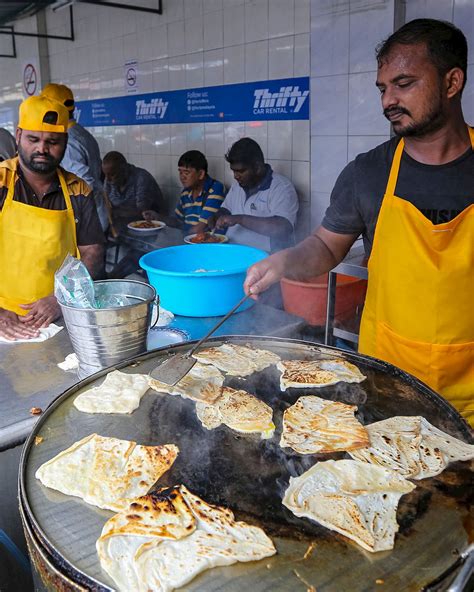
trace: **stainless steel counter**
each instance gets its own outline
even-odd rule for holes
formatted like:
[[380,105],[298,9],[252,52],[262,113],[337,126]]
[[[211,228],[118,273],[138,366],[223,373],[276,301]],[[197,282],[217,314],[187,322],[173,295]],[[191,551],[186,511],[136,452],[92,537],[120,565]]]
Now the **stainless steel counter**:
[[[56,366],[73,350],[65,328],[54,337],[42,343],[0,344],[0,451],[16,446],[24,442],[38,417],[30,414],[31,407],[38,407],[43,410],[59,395],[79,380],[75,372],[65,372]],[[233,316],[217,331],[216,335],[234,334],[239,335],[262,335],[298,338],[305,323],[302,319],[265,305],[258,303],[251,308]],[[185,317],[176,317],[170,326],[186,331],[192,339],[199,339],[217,322],[218,317],[197,318]]]

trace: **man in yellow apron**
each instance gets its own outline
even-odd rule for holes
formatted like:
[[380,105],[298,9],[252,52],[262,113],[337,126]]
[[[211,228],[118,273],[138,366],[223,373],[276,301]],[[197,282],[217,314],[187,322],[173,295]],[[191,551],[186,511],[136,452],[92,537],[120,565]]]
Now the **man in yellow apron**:
[[18,157],[0,163],[0,336],[12,339],[36,337],[39,327],[45,327],[60,315],[60,309],[54,295],[54,274],[68,254],[81,257],[93,276],[100,273],[103,262],[103,234],[89,187],[80,178],[59,168],[66,147],[69,113],[62,104],[44,97],[30,97],[20,105],[17,135]]
[[418,19],[405,25],[386,40],[378,51],[377,85],[381,93],[384,114],[392,124],[395,137],[349,163],[337,180],[327,212],[320,228],[298,246],[274,255],[249,269],[245,289],[257,294],[285,275],[299,280],[325,273],[341,262],[357,237],[362,234],[368,258],[369,284],[361,327],[359,346],[361,352],[390,362],[415,375],[449,400],[470,422],[474,424],[474,314],[472,304],[474,289],[474,130],[464,122],[461,103],[467,68],[467,42],[462,32],[451,24],[430,19]]

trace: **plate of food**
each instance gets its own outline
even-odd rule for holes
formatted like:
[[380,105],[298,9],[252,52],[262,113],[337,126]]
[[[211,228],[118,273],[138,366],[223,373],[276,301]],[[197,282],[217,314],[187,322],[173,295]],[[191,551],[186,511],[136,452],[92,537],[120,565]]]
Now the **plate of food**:
[[227,236],[219,234],[212,234],[209,232],[201,232],[203,233],[192,234],[185,236],[183,240],[189,244],[221,244],[229,241]]
[[147,233],[154,232],[160,230],[166,226],[165,222],[154,220],[149,221],[147,220],[140,220],[131,222],[127,226],[127,228],[134,231]]

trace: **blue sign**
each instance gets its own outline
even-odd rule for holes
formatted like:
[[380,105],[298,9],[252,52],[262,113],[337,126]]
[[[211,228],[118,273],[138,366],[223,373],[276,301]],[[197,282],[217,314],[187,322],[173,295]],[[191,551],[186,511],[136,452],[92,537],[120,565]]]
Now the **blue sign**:
[[182,123],[278,120],[309,120],[309,77],[295,78],[198,88],[193,89],[150,93],[137,95],[76,102],[75,119],[86,127]]

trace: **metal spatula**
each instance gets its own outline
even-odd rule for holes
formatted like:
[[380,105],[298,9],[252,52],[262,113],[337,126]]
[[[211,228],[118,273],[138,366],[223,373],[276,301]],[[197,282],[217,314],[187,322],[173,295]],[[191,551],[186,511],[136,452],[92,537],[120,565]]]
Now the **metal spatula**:
[[189,372],[196,362],[192,355],[231,315],[251,296],[248,294],[243,297],[221,320],[185,354],[176,354],[166,359],[149,373],[151,377],[165,384],[172,386],[178,382]]

